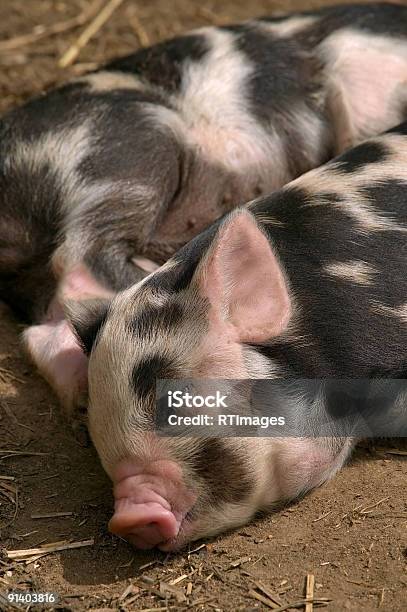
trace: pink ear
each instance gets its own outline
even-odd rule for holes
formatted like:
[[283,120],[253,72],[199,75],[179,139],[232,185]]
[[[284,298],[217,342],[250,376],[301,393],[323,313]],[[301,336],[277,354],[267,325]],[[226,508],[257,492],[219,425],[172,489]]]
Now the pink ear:
[[221,318],[229,322],[237,332],[238,341],[249,343],[260,343],[282,332],[286,326],[291,314],[291,306],[287,286],[280,266],[268,240],[257,224],[254,217],[248,211],[239,211],[231,215],[221,228],[202,271],[201,285],[205,294]]

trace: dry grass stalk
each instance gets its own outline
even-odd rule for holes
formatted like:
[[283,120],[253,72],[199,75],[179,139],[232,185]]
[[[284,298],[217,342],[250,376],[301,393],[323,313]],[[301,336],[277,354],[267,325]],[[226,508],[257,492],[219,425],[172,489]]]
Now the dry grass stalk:
[[312,602],[313,605],[323,606],[327,606],[331,600],[327,598],[315,598],[311,600],[307,599],[304,599],[289,603],[281,606],[277,608],[274,608],[274,612],[283,612],[292,608],[301,608]]
[[206,544],[201,544],[201,545],[189,551],[188,550],[188,555],[195,553],[199,551],[207,546]]
[[123,608],[123,610],[131,610],[133,609],[128,607],[132,605],[136,600],[140,598],[140,594],[137,594],[126,600],[125,605]]
[[3,401],[4,402],[0,402],[0,407],[3,408],[6,413],[7,416],[19,427],[25,428],[34,433],[35,431],[34,429],[23,423],[19,422],[16,416],[12,410],[11,409],[7,402]]
[[381,504],[389,499],[389,496],[386,497],[381,499],[377,502],[373,504],[367,506],[359,511],[360,514],[367,514],[373,510],[375,508]]
[[325,513],[313,520],[314,523],[319,521],[325,518],[331,514],[332,512],[331,510]]
[[53,512],[49,513],[45,513],[43,514],[36,513],[38,514],[31,514],[31,518],[34,519],[40,519],[55,518],[73,516],[73,512]]
[[238,567],[244,563],[251,561],[251,557],[246,556],[235,560],[236,561],[231,562],[229,567],[234,569]]
[[50,544],[35,548],[27,549],[14,550],[6,551],[7,556],[9,559],[24,560],[32,556],[48,554],[53,552],[57,552],[65,550],[73,549],[82,547],[94,545],[94,540],[92,537],[91,539],[74,542],[61,544],[57,542],[55,546]]
[[[11,382],[17,382],[23,384],[24,382],[23,380],[16,376],[10,371],[3,367],[0,367],[0,382],[4,384],[7,384]],[[0,50],[1,52],[1,48],[0,46]]]
[[248,591],[249,596],[259,601],[269,608],[273,610],[275,610],[279,608],[279,606],[277,605],[272,601],[266,597],[257,592],[252,589]]
[[55,541],[57,542],[45,543],[40,543],[39,545],[40,547],[45,549],[48,548],[53,548],[53,547],[62,545],[69,544],[69,540],[64,539],[66,540]]
[[149,36],[147,32],[143,26],[139,18],[135,13],[128,19],[137,37],[140,47],[146,47],[150,45],[151,41]]
[[96,0],[74,18],[61,22],[56,23],[47,28],[44,26],[38,26],[30,33],[11,38],[6,40],[0,41],[0,52],[9,51],[34,43],[44,38],[69,31],[70,30],[85,24],[97,11],[102,0]]
[[275,605],[275,607],[278,607],[282,605],[281,602],[271,590],[264,583],[259,580],[255,580],[257,581],[253,581],[257,589],[259,590],[271,600]]
[[13,484],[8,481],[2,481],[4,482],[0,482],[0,493],[8,499],[13,503],[16,503],[17,491],[17,487]]
[[90,23],[83,31],[74,43],[74,44],[70,46],[60,59],[58,63],[59,67],[66,68],[74,62],[81,50],[89,41],[103,26],[109,19],[117,8],[122,4],[123,0],[109,0]]
[[6,456],[2,458],[6,458],[9,456],[45,456],[50,454],[51,453],[37,452],[20,451],[9,449],[0,449],[0,454]]
[[188,578],[188,575],[186,574],[184,574],[178,577],[179,578],[174,579],[169,582],[170,585],[174,586],[179,583]]
[[27,566],[37,561],[48,554],[49,553],[45,552],[31,557],[25,560],[25,565]]
[[165,582],[161,581],[160,584],[160,588],[157,594],[161,597],[164,598],[172,597],[176,599],[177,603],[183,603],[187,600],[183,590]]
[[0,528],[4,529],[10,526],[16,519],[19,507],[18,500],[18,491],[17,486],[8,480],[2,480],[0,483],[0,494],[11,502],[14,506],[14,510],[13,515],[10,520],[5,523],[0,524]]
[[306,578],[306,591],[305,596],[308,601],[305,606],[305,612],[313,612],[313,600],[314,596],[315,576],[312,574],[308,574]]
[[153,566],[160,562],[156,560],[155,560],[153,561],[152,561],[142,565],[138,568],[140,571],[152,566]]
[[139,593],[140,591],[139,587],[136,586],[132,584],[129,584],[120,596],[118,601],[122,601],[124,600],[130,595],[134,595]]

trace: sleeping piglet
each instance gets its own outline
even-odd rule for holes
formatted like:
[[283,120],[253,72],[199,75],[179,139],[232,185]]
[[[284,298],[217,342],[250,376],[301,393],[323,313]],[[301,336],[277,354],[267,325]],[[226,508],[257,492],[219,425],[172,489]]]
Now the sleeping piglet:
[[[189,541],[245,523],[258,511],[294,498],[329,479],[345,463],[354,442],[349,436],[301,437],[212,437],[209,429],[199,438],[185,434],[165,437],[157,434],[156,380],[161,379],[340,379],[405,378],[407,335],[407,122],[389,132],[366,142],[288,184],[284,188],[230,213],[192,240],[161,268],[113,298],[69,306],[72,322],[89,361],[89,423],[91,435],[102,462],[114,485],[116,503],[110,529],[142,548],[176,549]],[[307,419],[305,398],[298,397],[296,415]]]
[[242,24],[202,28],[116,60],[93,73],[82,76],[6,115],[0,123],[0,295],[30,326],[25,333],[25,345],[32,358],[68,410],[86,404],[87,361],[81,353],[61,310],[62,301],[109,294],[132,285],[157,264],[163,264],[176,250],[225,213],[259,195],[270,192],[349,147],[404,120],[407,112],[407,8],[389,4],[362,4],[253,20]]

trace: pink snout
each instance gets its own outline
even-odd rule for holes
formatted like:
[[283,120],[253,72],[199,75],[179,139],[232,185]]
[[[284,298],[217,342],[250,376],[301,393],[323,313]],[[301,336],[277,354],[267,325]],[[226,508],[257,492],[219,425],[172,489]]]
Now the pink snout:
[[165,543],[166,541],[174,538],[178,535],[180,523],[176,518],[172,511],[165,507],[159,502],[134,503],[128,499],[121,499],[116,505],[114,515],[109,523],[109,531],[126,539],[139,549],[147,549],[155,547]]
[[188,493],[183,484],[180,470],[174,463],[159,461],[149,466],[148,470],[141,471],[130,464],[121,465],[118,471],[121,477],[115,488],[115,512],[109,523],[109,530],[113,533],[124,538],[139,549],[147,549],[158,547],[167,550],[173,547],[179,533],[181,524],[192,504],[195,499],[195,495]]

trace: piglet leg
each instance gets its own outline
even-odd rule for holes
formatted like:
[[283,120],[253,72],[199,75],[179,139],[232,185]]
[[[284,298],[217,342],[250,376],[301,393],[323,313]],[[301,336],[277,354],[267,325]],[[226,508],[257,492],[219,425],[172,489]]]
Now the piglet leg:
[[66,300],[84,300],[94,298],[108,298],[114,295],[104,287],[93,277],[85,266],[79,265],[62,275],[56,297],[52,300],[45,317],[41,324],[32,326],[25,331],[23,336],[26,349],[40,372],[55,391],[67,413],[71,416],[75,409],[86,409],[87,397],[87,358],[84,354],[70,326],[64,316],[62,305]]

